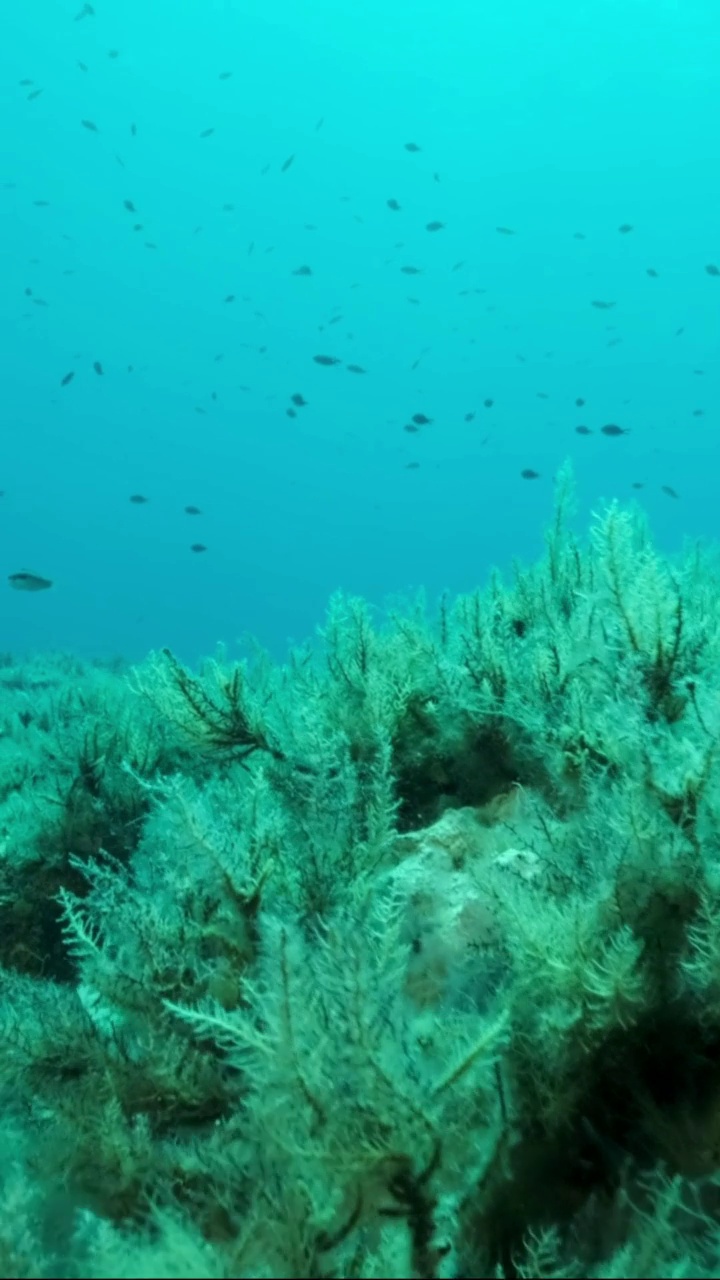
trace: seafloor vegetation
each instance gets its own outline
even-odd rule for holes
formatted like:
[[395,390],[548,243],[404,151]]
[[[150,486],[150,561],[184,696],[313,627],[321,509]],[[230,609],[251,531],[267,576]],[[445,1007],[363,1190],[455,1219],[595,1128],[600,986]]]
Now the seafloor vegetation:
[[0,665],[0,1076],[3,1152],[0,1174],[0,1266],[5,1276],[220,1277],[720,1276],[720,574],[710,554],[694,547],[672,564],[655,551],[640,516],[613,504],[596,519],[586,544],[570,534],[571,481],[563,473],[543,561],[442,606],[433,620],[416,600],[377,622],[362,600],[335,597],[318,641],[277,667],[259,653],[237,663],[221,656],[194,674],[166,651],[133,670],[44,657]]

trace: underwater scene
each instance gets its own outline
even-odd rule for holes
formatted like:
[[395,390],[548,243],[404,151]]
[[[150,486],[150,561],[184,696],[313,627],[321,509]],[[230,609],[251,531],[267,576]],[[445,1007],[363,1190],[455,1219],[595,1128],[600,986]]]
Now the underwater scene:
[[94,0],[30,0],[5,6],[0,44],[3,409],[0,449],[0,1270],[5,1277],[442,1280],[542,1277],[720,1277],[720,389],[720,9],[708,0],[415,0]]

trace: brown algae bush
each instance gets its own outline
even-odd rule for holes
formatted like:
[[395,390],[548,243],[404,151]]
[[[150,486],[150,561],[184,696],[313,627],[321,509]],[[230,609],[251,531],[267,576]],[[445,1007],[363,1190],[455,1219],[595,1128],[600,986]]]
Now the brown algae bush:
[[7,1277],[327,1277],[720,1276],[720,575],[711,556],[694,547],[672,564],[657,554],[639,515],[613,504],[596,519],[586,546],[569,532],[572,479],[563,471],[542,562],[443,606],[432,622],[417,600],[377,624],[364,602],[337,595],[317,643],[275,667],[261,655],[236,663],[221,656],[194,674],[165,651],[131,672],[59,659],[0,663],[0,1082],[4,1157],[0,1170],[0,1266]]

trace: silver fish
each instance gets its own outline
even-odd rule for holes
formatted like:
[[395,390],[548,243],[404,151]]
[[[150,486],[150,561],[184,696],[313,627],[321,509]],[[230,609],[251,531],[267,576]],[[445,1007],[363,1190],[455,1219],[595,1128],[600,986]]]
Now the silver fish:
[[46,590],[52,587],[52,581],[44,577],[27,571],[9,574],[8,581],[10,586],[15,589],[30,592],[36,592]]

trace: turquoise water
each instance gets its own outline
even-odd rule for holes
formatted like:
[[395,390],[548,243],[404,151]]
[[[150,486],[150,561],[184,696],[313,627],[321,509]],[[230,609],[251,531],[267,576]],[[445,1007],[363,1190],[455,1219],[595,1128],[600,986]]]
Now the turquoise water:
[[[720,6],[697,0],[409,4],[239,0],[6,0],[0,25],[0,332],[3,378],[0,442],[0,1146],[0,1275],[31,1277],[375,1278],[720,1276],[720,563],[717,554],[720,291]],[[260,641],[240,662],[239,640]]]
[[[720,145],[716,123],[720,14],[707,0],[410,4],[99,0],[88,13],[78,0],[39,0],[4,13],[0,51],[3,407],[0,447],[0,540],[3,574],[30,573],[53,582],[45,591],[4,590],[0,598],[2,647],[20,653],[44,647],[135,659],[164,644],[189,661],[250,630],[275,654],[313,630],[337,587],[375,600],[421,585],[429,594],[473,588],[493,565],[535,554],[551,507],[552,476],[566,457],[574,462],[583,521],[604,498],[636,499],[648,510],[658,545],[671,550],[687,535],[717,536],[719,274]],[[409,432],[413,414],[433,420]]]

